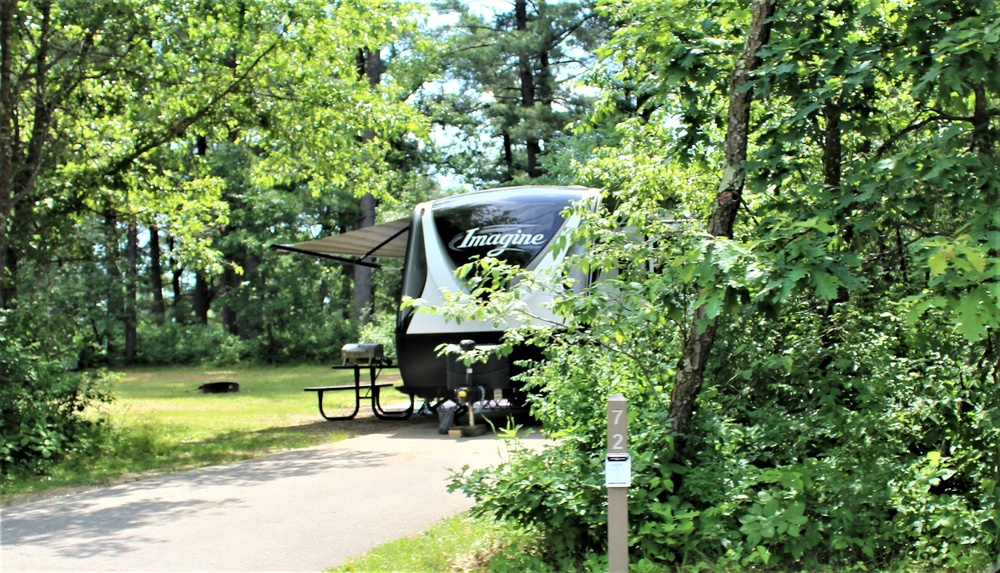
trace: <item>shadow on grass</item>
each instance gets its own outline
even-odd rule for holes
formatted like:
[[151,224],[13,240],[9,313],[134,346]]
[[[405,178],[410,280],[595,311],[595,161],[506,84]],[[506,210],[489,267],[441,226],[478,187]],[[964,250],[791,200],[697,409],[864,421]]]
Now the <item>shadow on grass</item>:
[[159,469],[167,471],[190,469],[274,455],[283,452],[335,442],[346,438],[375,433],[396,433],[420,423],[416,418],[405,421],[382,421],[375,418],[360,416],[354,420],[334,422],[320,421],[299,425],[224,432],[204,439],[178,442],[166,442],[148,434],[148,430],[126,437],[115,454],[125,454],[132,463],[140,463],[148,467],[142,469]]

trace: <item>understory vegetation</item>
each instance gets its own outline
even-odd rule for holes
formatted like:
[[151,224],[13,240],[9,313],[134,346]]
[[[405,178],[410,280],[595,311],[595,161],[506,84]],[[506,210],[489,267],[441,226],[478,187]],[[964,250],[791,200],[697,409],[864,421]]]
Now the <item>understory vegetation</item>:
[[32,338],[21,336],[25,326],[16,323],[0,311],[0,418],[0,484],[11,470],[19,470],[31,474],[42,473],[47,466],[69,455],[78,455],[104,442],[103,430],[107,420],[92,412],[112,400],[108,376],[98,372],[67,372],[63,363],[56,358],[50,358],[29,342]]
[[[976,369],[968,345],[933,328],[916,340],[901,332],[901,318],[887,315],[875,321],[856,315],[842,323],[850,335],[828,351],[789,336],[808,326],[791,319],[780,329],[760,325],[751,317],[726,325],[726,345],[741,352],[713,368],[692,426],[684,436],[672,433],[665,411],[671,368],[661,357],[677,351],[670,332],[635,323],[600,304],[602,317],[588,325],[592,332],[616,325],[605,347],[566,333],[547,340],[547,360],[527,377],[541,392],[532,409],[556,444],[541,454],[525,451],[503,466],[466,473],[454,485],[478,500],[473,514],[498,518],[550,533],[538,562],[561,565],[557,570],[575,570],[582,555],[602,555],[607,542],[605,471],[607,396],[620,392],[628,398],[632,486],[629,491],[630,549],[636,570],[655,570],[654,564],[693,565],[711,563],[718,567],[809,570],[983,570],[996,557],[998,533],[998,444],[1000,405],[993,381]],[[824,374],[819,368],[828,356],[836,366]],[[629,293],[633,304],[654,293]]]

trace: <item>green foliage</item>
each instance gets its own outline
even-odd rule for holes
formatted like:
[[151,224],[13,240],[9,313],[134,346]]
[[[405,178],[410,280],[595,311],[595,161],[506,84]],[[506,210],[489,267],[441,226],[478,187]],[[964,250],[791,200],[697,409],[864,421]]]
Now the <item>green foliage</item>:
[[[702,406],[694,447],[699,464],[692,466],[684,487],[728,492],[712,500],[722,515],[738,516],[740,535],[723,534],[732,544],[727,557],[751,558],[760,546],[778,563],[867,563],[880,567],[908,563],[965,569],[983,564],[997,545],[995,444],[1000,431],[995,414],[996,398],[972,380],[982,375],[969,366],[960,338],[923,343],[922,348],[909,347],[903,320],[880,321],[854,314],[844,327],[850,333],[834,352],[834,368],[823,372],[820,348],[792,333],[803,326],[792,320],[769,340],[739,320],[726,343],[741,348],[718,374],[732,385],[713,388]],[[784,367],[773,358],[784,354],[801,357]]]
[[339,191],[352,198],[368,192],[390,203],[394,198],[390,190],[391,182],[401,179],[387,159],[404,141],[414,141],[428,129],[424,119],[405,102],[413,78],[396,78],[391,67],[376,88],[358,69],[358,50],[389,48],[413,35],[418,6],[407,2],[356,2],[335,4],[316,2],[295,2],[291,13],[297,14],[296,27],[288,32],[289,43],[266,64],[266,71],[259,76],[254,92],[266,101],[250,106],[249,112],[258,114],[258,125],[247,125],[246,141],[258,146],[253,170],[254,182],[264,187],[303,186],[315,200]]
[[[547,531],[546,554],[550,564],[602,550],[605,537],[603,474],[606,396],[619,391],[629,397],[633,486],[630,490],[631,551],[637,562],[687,564],[703,561],[740,568],[753,565],[804,568],[830,566],[975,568],[984,565],[998,545],[997,474],[1000,407],[989,365],[977,368],[972,348],[958,334],[942,337],[939,325],[929,321],[915,328],[894,312],[906,306],[899,302],[879,305],[887,312],[872,316],[866,312],[871,299],[841,310],[838,321],[845,334],[835,347],[824,347],[821,338],[809,334],[825,324],[809,312],[811,297],[792,296],[779,320],[763,321],[753,306],[745,306],[726,327],[719,352],[725,359],[714,362],[711,387],[703,394],[695,429],[685,436],[680,451],[662,412],[673,365],[663,357],[678,355],[677,328],[651,309],[684,293],[650,276],[638,283],[635,269],[600,282],[589,295],[561,299],[569,323],[586,323],[586,329],[547,334],[535,329],[532,338],[545,343],[547,360],[533,369],[527,379],[540,390],[533,400],[533,412],[557,443],[540,454],[515,449],[510,462],[496,469],[471,472],[456,480],[456,486],[477,499],[476,511]],[[510,310],[503,305],[507,292],[480,307]],[[716,260],[716,274],[733,269],[723,256]]]
[[[781,4],[754,83],[756,97],[743,211],[732,240],[715,239],[700,232],[714,200],[725,129],[726,84],[746,20],[744,5],[711,3],[606,2],[608,13],[626,23],[606,52],[609,88],[632,86],[637,104],[618,124],[617,137],[582,167],[585,180],[609,189],[604,212],[587,216],[575,241],[588,247],[565,268],[565,277],[588,275],[598,279],[581,293],[564,290],[554,303],[564,327],[529,327],[510,334],[510,342],[535,341],[546,349],[546,360],[524,378],[537,389],[531,407],[557,445],[544,454],[517,456],[491,474],[484,471],[455,482],[481,501],[481,511],[530,524],[546,532],[547,562],[584,564],[584,553],[604,551],[603,468],[606,395],[620,392],[629,399],[633,486],[630,490],[630,544],[634,567],[682,567],[706,562],[723,569],[980,570],[1000,554],[998,340],[998,257],[996,84],[976,72],[996,50],[996,3],[886,5],[862,2]],[[665,417],[678,364],[686,360],[685,337],[696,316],[694,334],[717,328],[692,428],[674,436]],[[459,300],[480,318],[516,315],[519,285],[558,284],[558,278],[517,277],[517,287],[503,293],[513,276],[497,267],[502,276]],[[615,90],[600,111],[609,118],[631,109]]]
[[218,325],[166,323],[161,325],[141,325],[138,334],[142,344],[138,359],[139,363],[154,365],[160,364],[183,365],[197,364],[214,365],[230,365],[252,357],[248,349],[249,344],[242,341],[236,336],[227,333]]
[[395,358],[396,354],[396,341],[395,337],[396,321],[396,313],[376,313],[372,318],[372,320],[361,328],[359,335],[359,341],[366,343],[377,343],[383,345],[385,356]]
[[[0,79],[12,105],[0,108],[1,128],[19,136],[0,139],[5,166],[0,187],[0,306],[18,311],[0,330],[4,465],[35,470],[97,441],[102,422],[85,411],[108,400],[97,376],[64,373],[62,363],[92,365],[123,358],[130,327],[137,327],[141,361],[330,360],[356,333],[348,318],[349,278],[339,268],[270,253],[268,244],[295,242],[354,228],[359,194],[371,192],[393,210],[434,190],[419,178],[427,122],[408,105],[414,99],[468,146],[438,159],[473,180],[496,181],[540,174],[610,189],[602,212],[582,216],[581,232],[561,245],[574,251],[562,276],[534,276],[484,260],[462,269],[470,292],[455,294],[454,316],[523,324],[505,343],[542,345],[548,360],[527,373],[535,414],[557,445],[538,456],[519,451],[498,472],[473,472],[455,483],[481,501],[478,510],[541,530],[546,549],[514,563],[567,569],[603,567],[602,469],[605,395],[619,391],[630,399],[634,484],[631,493],[633,565],[643,571],[708,561],[722,568],[978,568],[1000,553],[998,513],[1000,330],[1000,165],[998,157],[1000,18],[995,2],[781,2],[749,87],[754,96],[740,217],[731,241],[705,235],[725,150],[729,79],[745,39],[749,8],[740,2],[603,0],[594,14],[585,3],[531,4],[524,22],[505,12],[492,23],[460,7],[459,24],[439,42],[452,51],[438,54],[416,31],[411,4],[368,2],[122,2],[91,4],[12,3],[15,24],[0,47],[12,66]],[[692,321],[695,334],[717,332],[691,428],[673,436],[664,417]],[[589,98],[574,96],[560,67],[566,59],[587,60],[609,21],[618,27],[586,79],[606,89],[591,119],[579,120]],[[439,96],[418,91],[436,64],[489,99]],[[527,314],[517,293],[534,288],[554,292],[558,326]],[[386,72],[377,88],[358,69],[358,50],[385,50]],[[361,333],[363,338],[389,342],[389,312]],[[156,309],[155,291],[164,277],[174,278],[173,294]],[[133,453],[160,448],[150,431],[137,433]],[[379,309],[399,285],[380,277]],[[490,139],[512,145],[510,154],[484,152]],[[530,75],[535,95],[518,93]],[[153,236],[168,244],[154,254]]]
[[464,182],[478,187],[523,182],[567,184],[576,177],[567,164],[575,154],[572,147],[588,156],[593,144],[570,136],[567,126],[583,118],[592,104],[593,97],[579,86],[581,72],[593,59],[593,49],[606,39],[610,25],[594,13],[591,1],[523,2],[520,15],[514,3],[487,16],[474,3],[451,0],[439,3],[439,12],[455,21],[436,30],[438,73],[446,87],[437,83],[423,90],[418,106],[429,117],[448,128],[448,141],[439,146],[440,161]]
[[602,503],[603,494],[601,486],[603,480],[597,459],[572,446],[556,446],[536,455],[512,449],[512,462],[494,471],[486,470],[470,471],[461,477],[460,486],[463,492],[478,500],[472,515],[484,515],[503,520],[508,520],[530,527],[560,532],[549,540],[549,550],[559,558],[572,555],[579,555],[596,548],[595,541],[600,539],[602,522],[599,514],[587,510],[593,505]]
[[[405,100],[415,79],[386,67],[377,89],[358,71],[358,50],[384,51],[389,64],[417,57],[395,49],[413,40],[419,7],[405,2],[328,3],[324,1],[212,3],[115,1],[98,4],[13,3],[1,49],[9,66],[0,83],[11,100],[0,108],[0,129],[15,136],[0,139],[4,169],[0,188],[0,306],[41,312],[42,336],[81,354],[83,366],[120,362],[232,360],[243,354],[271,362],[330,359],[355,328],[341,311],[349,279],[314,262],[292,262],[267,250],[272,243],[293,243],[355,227],[358,196],[370,191],[387,207],[420,194],[415,151],[427,125]],[[211,324],[204,329],[188,326],[195,322]]]
[[13,472],[41,473],[67,456],[89,450],[100,444],[104,438],[101,429],[107,420],[95,408],[112,401],[108,388],[109,377],[106,373],[68,372],[58,360],[47,358],[41,345],[9,313],[0,313],[0,409],[0,472],[4,477]]

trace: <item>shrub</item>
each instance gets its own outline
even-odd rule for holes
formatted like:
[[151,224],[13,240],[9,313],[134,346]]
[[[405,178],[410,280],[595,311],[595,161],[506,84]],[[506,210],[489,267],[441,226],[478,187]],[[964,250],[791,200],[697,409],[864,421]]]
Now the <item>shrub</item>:
[[192,364],[223,365],[236,364],[249,354],[246,344],[236,336],[226,333],[220,324],[186,324],[169,322],[161,325],[146,323],[140,323],[138,335],[141,342],[138,362],[151,365],[175,365]]
[[[478,501],[474,511],[539,529],[545,536],[548,561],[555,563],[605,551],[606,527],[603,480],[607,394],[623,391],[629,399],[633,486],[629,492],[632,562],[679,566],[700,562],[736,569],[757,566],[784,569],[862,568],[979,570],[997,555],[1000,529],[997,476],[1000,436],[1000,397],[986,374],[972,366],[962,341],[938,333],[917,346],[907,333],[859,315],[848,319],[845,336],[834,352],[837,370],[821,371],[822,354],[814,339],[778,332],[771,338],[742,321],[726,331],[729,346],[742,348],[714,368],[693,425],[682,444],[672,433],[656,395],[658,380],[643,380],[642,370],[596,345],[579,344],[570,337],[549,341],[549,359],[529,372],[531,383],[541,388],[532,408],[556,443],[540,454],[515,448],[508,462],[496,468],[467,472],[453,483]],[[786,350],[800,358],[785,365]]]
[[383,344],[386,357],[396,357],[396,352],[395,337],[396,317],[395,313],[383,313],[375,313],[370,322],[362,327],[359,334],[359,341],[366,343],[374,343]]
[[71,454],[94,446],[102,437],[100,430],[105,423],[104,417],[93,408],[111,402],[112,398],[108,390],[109,375],[99,372],[67,372],[62,366],[62,361],[46,357],[40,344],[22,330],[9,315],[0,313],[0,418],[0,472],[8,474],[14,471],[44,472],[47,467]]
[[[620,392],[628,398],[633,481],[629,494],[632,563],[678,567],[702,562],[720,568],[824,569],[979,570],[1000,553],[1000,509],[997,467],[1000,462],[1000,396],[989,344],[971,344],[930,314],[918,324],[907,324],[905,303],[891,293],[859,294],[835,314],[816,313],[809,295],[788,301],[779,315],[763,319],[758,308],[748,305],[721,326],[695,417],[684,436],[674,436],[665,414],[681,344],[669,308],[684,295],[666,270],[639,280],[625,275],[605,280],[585,296],[567,296],[557,304],[570,325],[562,331],[511,332],[513,338],[533,340],[546,348],[546,361],[531,368],[524,378],[534,390],[531,409],[555,444],[541,454],[515,448],[507,464],[458,476],[452,484],[478,500],[475,511],[541,530],[550,564],[574,562],[605,551],[606,523],[603,482],[607,395]],[[510,293],[497,292],[476,310],[507,312]]]

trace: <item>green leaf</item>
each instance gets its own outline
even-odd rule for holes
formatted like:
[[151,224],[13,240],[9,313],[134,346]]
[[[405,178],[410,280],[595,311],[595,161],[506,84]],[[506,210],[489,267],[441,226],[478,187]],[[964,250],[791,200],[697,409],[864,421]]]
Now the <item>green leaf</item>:
[[950,260],[954,255],[954,249],[951,247],[940,247],[928,258],[928,266],[932,276],[938,276],[944,273]]
[[975,270],[981,273],[985,271],[986,265],[986,260],[981,251],[973,249],[966,250],[966,257]]
[[814,272],[812,276],[813,283],[816,289],[817,295],[826,300],[831,300],[837,297],[840,284],[839,278],[825,271]]
[[977,342],[985,338],[988,333],[986,326],[983,322],[977,305],[971,304],[961,305],[959,312],[959,323],[956,330],[971,343]]

